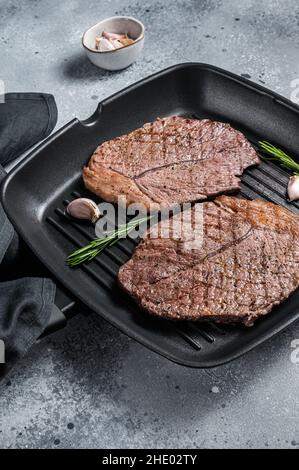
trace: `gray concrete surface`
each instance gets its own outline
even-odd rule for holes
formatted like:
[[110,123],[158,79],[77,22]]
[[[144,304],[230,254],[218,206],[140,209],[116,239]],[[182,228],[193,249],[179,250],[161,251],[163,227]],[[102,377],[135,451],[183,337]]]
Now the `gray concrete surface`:
[[[150,352],[94,315],[88,318],[76,317],[65,330],[38,343],[0,386],[0,447],[56,448],[67,447],[77,448],[180,447],[236,448],[299,447],[299,413],[298,404],[299,366],[291,362],[291,344],[299,335],[299,323],[249,354],[227,366],[208,371],[192,370],[175,365]],[[288,97],[291,92],[290,82],[299,76],[299,6],[297,0],[250,0],[243,2],[236,0],[182,0],[176,1],[84,0],[0,0],[0,79],[4,80],[7,91],[45,91],[55,94],[59,111],[59,127],[75,116],[83,120],[93,112],[98,101],[127,85],[167,66],[183,61],[200,61],[212,63],[240,74],[248,74],[251,78]],[[83,31],[100,19],[115,14],[128,14],[137,17],[146,24],[146,44],[142,58],[130,68],[120,73],[103,72],[91,65],[81,51],[80,37]]]

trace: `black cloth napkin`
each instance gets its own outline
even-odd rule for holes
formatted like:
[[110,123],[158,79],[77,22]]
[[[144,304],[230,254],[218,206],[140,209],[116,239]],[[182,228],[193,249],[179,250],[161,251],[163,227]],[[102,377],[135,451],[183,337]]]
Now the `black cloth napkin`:
[[[18,358],[22,357],[35,342],[42,333],[47,325],[53,308],[56,287],[50,279],[33,277],[20,278],[20,271],[23,275],[21,244],[17,234],[8,219],[0,203],[0,339],[4,342],[5,350],[5,367],[1,364],[0,371],[0,376],[11,367]],[[50,134],[57,121],[57,110],[55,101],[52,95],[36,93],[11,93],[4,96],[5,102],[0,105],[0,163],[5,164],[16,158],[29,148]],[[0,164],[0,181],[6,176],[6,172]],[[2,359],[0,354],[0,363]]]
[[49,94],[35,93],[8,93],[1,97],[0,112],[0,165],[5,165],[23,153],[32,146],[45,138],[51,133],[55,126],[57,121],[57,107],[53,96]]

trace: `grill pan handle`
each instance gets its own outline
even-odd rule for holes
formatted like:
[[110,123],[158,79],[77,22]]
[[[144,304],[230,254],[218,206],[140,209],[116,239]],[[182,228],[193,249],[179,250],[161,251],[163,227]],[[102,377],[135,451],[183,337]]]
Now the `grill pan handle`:
[[48,324],[41,337],[42,338],[59,330],[65,327],[68,319],[72,317],[77,313],[79,313],[76,308],[78,304],[70,295],[66,290],[59,285],[57,285],[56,297],[55,298],[55,303],[53,306],[51,314],[49,319]]
[[91,313],[87,307],[79,301],[75,300],[69,292],[65,290],[65,288],[58,284],[56,294],[55,301],[48,324],[46,328],[40,338],[42,338],[59,330],[65,327],[68,321],[76,315],[81,314],[87,316]]
[[57,305],[54,304],[53,307],[51,315],[47,326],[41,337],[43,337],[61,329],[66,326],[67,321],[66,317],[63,312],[59,309]]

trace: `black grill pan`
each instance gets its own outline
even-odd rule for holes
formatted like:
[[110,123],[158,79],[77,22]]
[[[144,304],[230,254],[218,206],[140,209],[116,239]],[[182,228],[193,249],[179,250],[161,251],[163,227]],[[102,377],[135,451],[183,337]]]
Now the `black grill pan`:
[[[3,204],[12,222],[33,251],[62,284],[81,301],[121,330],[144,345],[169,359],[181,364],[194,367],[213,367],[229,361],[248,351],[288,326],[299,317],[299,290],[268,316],[258,321],[253,328],[222,326],[211,324],[173,323],[150,317],[141,311],[116,285],[116,275],[120,266],[128,260],[135,246],[131,240],[123,240],[89,264],[75,270],[68,268],[65,261],[68,254],[77,247],[86,244],[93,234],[89,226],[66,220],[63,211],[67,202],[81,195],[91,195],[84,189],[81,178],[81,169],[99,143],[128,132],[155,118],[176,114],[200,118],[211,118],[228,122],[241,131],[255,144],[262,139],[268,140],[287,151],[299,161],[299,108],[285,99],[257,85],[223,70],[204,64],[182,64],[170,68],[152,76],[116,94],[100,103],[95,113],[84,122],[75,119],[46,140],[9,174],[2,188]],[[299,214],[299,205],[286,203],[285,192],[289,175],[276,165],[263,160],[261,167],[248,170],[243,177],[241,196],[252,199],[258,198],[277,203]]]

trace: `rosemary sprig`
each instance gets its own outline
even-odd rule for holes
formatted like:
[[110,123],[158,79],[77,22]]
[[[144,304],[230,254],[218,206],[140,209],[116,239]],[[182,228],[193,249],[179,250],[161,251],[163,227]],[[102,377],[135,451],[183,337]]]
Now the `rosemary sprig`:
[[70,267],[74,267],[86,262],[90,261],[100,254],[104,249],[110,247],[115,244],[118,240],[124,236],[126,237],[131,231],[141,224],[151,219],[153,216],[149,216],[137,220],[133,220],[127,223],[128,224],[121,225],[114,231],[107,233],[107,235],[93,240],[85,246],[75,251],[69,255],[67,259],[67,263]]
[[283,168],[292,170],[294,174],[294,175],[299,176],[299,164],[295,161],[288,155],[285,152],[274,146],[270,143],[266,141],[260,141],[259,144],[260,148],[270,155],[272,156],[271,160],[275,160],[279,162]]

